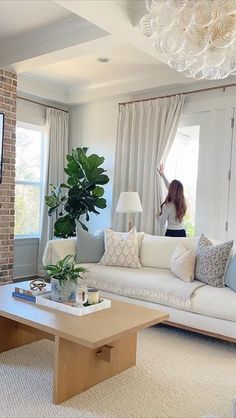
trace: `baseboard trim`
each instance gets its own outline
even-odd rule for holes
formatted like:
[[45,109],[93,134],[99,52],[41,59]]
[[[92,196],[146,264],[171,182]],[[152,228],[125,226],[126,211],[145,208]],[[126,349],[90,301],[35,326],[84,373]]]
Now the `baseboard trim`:
[[169,325],[169,326],[182,329],[196,333],[201,334],[218,339],[234,343],[236,343],[236,338],[234,338],[226,336],[220,334],[214,333],[204,330],[188,326],[173,322],[169,321],[165,321],[164,324]]

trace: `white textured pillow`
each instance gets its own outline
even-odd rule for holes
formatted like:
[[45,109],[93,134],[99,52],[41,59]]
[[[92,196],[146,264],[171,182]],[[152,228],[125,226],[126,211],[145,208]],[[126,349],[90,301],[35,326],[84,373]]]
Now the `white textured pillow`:
[[100,261],[99,264],[104,265],[125,267],[134,268],[141,268],[142,266],[139,259],[139,243],[138,234],[135,227],[127,233],[118,233],[109,229],[109,228],[105,230],[105,252]]
[[194,279],[195,257],[193,250],[187,250],[182,244],[178,244],[172,256],[171,261],[171,269],[172,273],[182,280],[188,282],[192,282]]

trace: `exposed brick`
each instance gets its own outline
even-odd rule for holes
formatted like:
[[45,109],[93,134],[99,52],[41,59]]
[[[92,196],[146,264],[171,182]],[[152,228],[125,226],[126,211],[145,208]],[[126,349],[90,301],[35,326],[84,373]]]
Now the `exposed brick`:
[[2,181],[0,185],[0,284],[8,283],[12,281],[13,273],[13,250],[14,228],[14,221],[15,181],[15,146],[16,110],[16,96],[17,78],[16,74],[6,70],[0,69],[0,112],[5,113],[5,123],[3,147],[3,166]]
[[0,94],[2,97],[6,97],[11,98],[12,93],[9,91],[4,90],[6,89],[0,89]]
[[[11,111],[11,106],[10,105],[2,104],[0,106],[0,111],[2,112],[7,111]],[[1,84],[0,82],[0,86],[1,88]]]
[[11,85],[13,80],[11,78],[4,76],[0,76],[0,81],[4,82],[2,83],[10,84]]
[[15,73],[7,71],[6,69],[5,72],[5,76],[10,78],[14,80],[11,81],[16,80],[17,77]]
[[16,87],[12,85],[4,83],[4,88],[3,86],[4,90],[15,93],[16,91]]
[[4,98],[4,103],[7,104],[12,105],[10,106],[15,106],[16,104],[16,100],[15,100],[8,98]]

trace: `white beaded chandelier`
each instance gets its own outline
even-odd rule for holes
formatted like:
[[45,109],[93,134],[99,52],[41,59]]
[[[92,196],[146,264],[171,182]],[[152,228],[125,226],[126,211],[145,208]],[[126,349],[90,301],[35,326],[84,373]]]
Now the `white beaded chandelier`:
[[169,66],[173,69],[183,73],[186,77],[193,77],[197,79],[207,79],[212,80],[223,79],[231,74],[236,75],[236,0],[145,0],[145,4],[148,12],[140,21],[141,32],[146,36],[151,38],[153,47],[162,52],[166,58]]

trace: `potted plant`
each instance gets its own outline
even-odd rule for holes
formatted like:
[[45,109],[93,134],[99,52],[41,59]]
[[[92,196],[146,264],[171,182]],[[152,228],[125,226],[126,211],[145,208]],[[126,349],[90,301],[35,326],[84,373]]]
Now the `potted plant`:
[[87,155],[88,148],[77,148],[72,150],[71,154],[67,155],[67,165],[64,170],[67,175],[67,182],[56,186],[51,185],[51,194],[45,197],[46,204],[49,208],[48,212],[49,216],[56,211],[59,216],[54,225],[54,237],[66,238],[76,235],[76,220],[80,223],[84,230],[88,230],[83,220],[89,221],[89,213],[99,214],[98,209],[106,208],[106,201],[103,197],[104,191],[103,185],[107,184],[109,180],[108,176],[104,173],[107,171],[100,166],[104,163],[104,158],[95,154]]
[[75,261],[75,256],[71,255],[67,255],[65,258],[59,261],[55,264],[48,265],[44,267],[47,273],[47,277],[50,278],[51,284],[51,299],[58,302],[75,301],[76,297],[76,292],[78,285],[78,279],[83,279],[81,273],[85,273],[87,271],[84,267],[76,266]]

